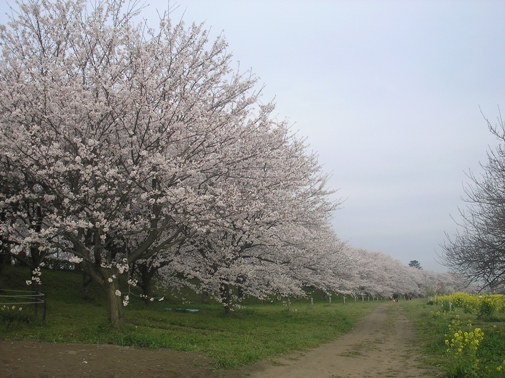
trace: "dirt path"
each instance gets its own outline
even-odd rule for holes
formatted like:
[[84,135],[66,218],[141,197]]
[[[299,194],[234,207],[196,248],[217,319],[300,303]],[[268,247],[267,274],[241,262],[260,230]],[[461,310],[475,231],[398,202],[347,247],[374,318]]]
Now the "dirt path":
[[358,324],[354,328],[351,332],[332,342],[306,352],[300,352],[243,368],[238,371],[216,372],[211,370],[211,362],[204,356],[197,353],[178,352],[164,349],[152,350],[120,347],[109,345],[96,345],[53,343],[43,343],[30,340],[11,342],[0,342],[0,377],[10,378],[83,377],[110,378],[133,376],[176,378],[233,378],[237,377],[260,378],[330,378],[366,377],[375,378],[381,377],[426,378],[435,377],[434,373],[423,367],[419,361],[415,344],[416,340],[413,326],[403,314],[401,304],[388,303],[378,307]]
[[389,303],[378,307],[374,311],[355,326],[351,332],[334,341],[307,352],[292,354],[285,358],[273,360],[271,365],[264,364],[256,365],[251,371],[249,378],[349,378],[353,377],[360,378],[396,377],[407,378],[424,378],[435,377],[435,373],[427,368],[422,366],[416,345],[416,338],[413,326],[403,314],[401,304]]
[[187,353],[163,349],[150,349],[123,347],[111,345],[100,345],[38,342],[31,340],[10,342],[0,342],[0,377],[5,378],[97,378],[113,378],[134,377],[157,378],[221,378],[220,374],[212,371],[212,361],[197,353]]

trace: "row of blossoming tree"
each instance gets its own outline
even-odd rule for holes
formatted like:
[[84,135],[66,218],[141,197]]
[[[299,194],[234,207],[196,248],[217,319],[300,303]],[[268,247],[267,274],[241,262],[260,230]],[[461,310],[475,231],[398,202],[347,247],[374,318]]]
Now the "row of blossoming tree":
[[232,68],[232,60],[222,36],[212,41],[202,25],[173,24],[168,13],[161,14],[155,28],[139,20],[137,5],[123,0],[69,1],[32,0],[13,10],[8,26],[0,26],[0,221],[2,250],[28,263],[34,271],[31,284],[38,285],[41,262],[54,252],[69,251],[88,276],[104,289],[109,318],[114,328],[121,325],[123,300],[117,277],[132,268],[147,297],[151,294],[150,281],[157,272],[165,281],[199,282],[198,289],[217,297],[229,311],[233,305],[232,287],[259,298],[273,292],[283,296],[302,295],[306,286],[350,294],[386,295],[393,291],[421,293],[428,277],[411,280],[416,270],[408,271],[384,257],[382,266],[369,252],[355,251],[344,245],[333,233],[328,221],[337,204],[315,155],[308,152],[303,139],[291,132],[286,122],[275,119],[273,103],[262,103],[254,74]]
[[468,282],[456,274],[424,270],[402,264],[401,262],[384,253],[346,247],[344,250],[350,262],[350,269],[347,273],[348,277],[346,289],[343,293],[349,293],[353,296],[387,297],[394,293],[402,295],[409,294],[415,297],[433,296],[439,294],[448,294],[458,291],[471,291],[475,289],[469,286]]
[[85,1],[33,1],[19,4],[8,25],[0,30],[1,55],[0,68],[1,198],[2,244],[14,254],[29,250],[32,269],[37,269],[47,254],[56,250],[71,251],[88,275],[103,287],[107,300],[109,318],[114,326],[120,326],[122,307],[117,277],[136,261],[145,271],[168,264],[184,274],[198,277],[209,291],[226,293],[226,285],[237,284],[257,295],[277,285],[286,290],[298,290],[297,285],[287,286],[284,277],[304,279],[298,267],[310,260],[302,251],[331,235],[327,227],[328,218],[336,206],[315,155],[308,153],[303,140],[290,132],[287,124],[273,118],[273,104],[261,102],[254,75],[233,68],[223,37],[209,42],[208,33],[201,25],[172,24],[168,14],[161,15],[155,28],[134,20],[140,16],[135,4],[120,0],[103,0],[89,4]]

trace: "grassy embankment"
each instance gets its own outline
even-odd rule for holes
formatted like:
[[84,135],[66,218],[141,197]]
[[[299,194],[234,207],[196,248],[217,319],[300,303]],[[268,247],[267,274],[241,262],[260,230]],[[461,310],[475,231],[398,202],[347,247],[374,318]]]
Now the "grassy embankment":
[[446,301],[444,306],[442,302],[422,300],[408,302],[402,302],[407,317],[414,322],[422,349],[425,356],[424,362],[431,365],[438,366],[441,372],[439,377],[459,377],[463,378],[474,377],[490,378],[505,377],[505,313],[497,312],[489,316],[483,317],[477,313],[465,312],[463,308],[448,307]]
[[[348,305],[343,305],[341,296],[332,298],[331,304],[321,296],[314,295],[314,305],[308,299],[292,300],[289,312],[284,302],[276,302],[263,304],[253,298],[245,300],[244,307],[227,317],[219,304],[202,304],[198,295],[185,291],[176,295],[169,290],[158,290],[157,297],[166,296],[162,302],[156,301],[147,306],[132,292],[130,305],[124,309],[125,323],[122,331],[115,331],[108,326],[102,292],[95,284],[90,284],[87,299],[80,296],[82,277],[79,272],[45,271],[43,273],[43,290],[47,295],[47,318],[45,324],[40,320],[41,316],[34,318],[32,306],[13,304],[0,313],[0,339],[9,340],[28,338],[53,342],[107,343],[150,348],[168,348],[184,351],[200,351],[213,358],[216,367],[228,369],[252,363],[294,350],[303,350],[333,339],[349,330],[357,320],[371,311],[379,302],[355,302],[348,300]],[[429,305],[426,299],[399,302],[416,326],[426,363],[438,367],[442,373],[438,377],[505,377],[505,314],[499,312],[483,319],[460,308],[445,311],[440,303]],[[8,267],[3,288],[27,290],[25,281],[30,275],[29,269],[21,267]],[[472,340],[476,341],[475,334],[465,344],[464,333],[474,332],[478,327],[485,334],[473,351],[469,347]],[[450,345],[455,339],[454,334],[461,330],[464,339],[454,347]],[[198,313],[178,312],[175,308],[189,308],[198,309]],[[457,352],[458,346],[464,346],[461,353]]]
[[[227,316],[219,304],[201,304],[200,297],[192,292],[184,292],[177,295],[168,290],[158,289],[157,296],[166,298],[162,301],[156,301],[147,306],[132,292],[130,303],[124,310],[125,323],[121,331],[115,331],[108,326],[105,305],[100,288],[94,284],[90,285],[87,299],[80,296],[82,273],[44,270],[42,277],[43,286],[42,291],[47,294],[47,320],[42,324],[39,316],[34,320],[32,306],[18,305],[12,311],[12,305],[0,312],[0,339],[6,340],[30,338],[42,341],[60,342],[107,343],[120,345],[153,348],[169,348],[182,351],[200,351],[214,359],[216,368],[234,368],[294,350],[303,350],[333,339],[349,330],[357,320],[371,311],[379,302],[354,302],[347,299],[348,305],[343,305],[341,296],[332,298],[332,303],[320,296],[314,296],[313,306],[308,299],[292,300],[289,310],[281,300],[263,304],[254,298],[244,300],[244,307]],[[31,275],[27,267],[7,267],[3,288],[27,290],[25,280]],[[174,311],[178,308],[199,309],[197,313]]]

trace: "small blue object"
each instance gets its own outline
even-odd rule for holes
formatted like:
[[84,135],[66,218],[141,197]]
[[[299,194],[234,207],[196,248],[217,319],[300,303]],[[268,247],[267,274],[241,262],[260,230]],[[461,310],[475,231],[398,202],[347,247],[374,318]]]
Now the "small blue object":
[[[182,312],[196,313],[200,311],[197,309],[188,309],[180,308],[176,308],[175,311]],[[164,310],[168,311],[172,311],[174,309],[170,308],[165,308]]]

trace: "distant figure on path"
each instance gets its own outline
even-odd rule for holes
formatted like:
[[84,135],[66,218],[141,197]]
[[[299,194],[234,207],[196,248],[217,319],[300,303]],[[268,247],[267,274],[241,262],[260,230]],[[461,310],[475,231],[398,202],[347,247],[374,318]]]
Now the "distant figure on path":
[[398,295],[399,294],[395,293],[393,295],[393,300],[396,302],[398,302]]

